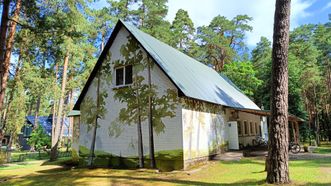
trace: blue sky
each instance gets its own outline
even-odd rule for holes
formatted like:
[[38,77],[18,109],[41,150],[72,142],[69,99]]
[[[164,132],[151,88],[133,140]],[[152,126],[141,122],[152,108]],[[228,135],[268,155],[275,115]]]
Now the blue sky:
[[[239,14],[246,14],[254,19],[251,23],[253,27],[253,31],[247,34],[246,42],[250,48],[254,47],[262,35],[272,40],[273,22],[275,0],[168,0],[168,5],[169,9],[168,13],[167,20],[171,21],[173,20],[178,9],[182,9],[187,10],[196,27],[204,25],[208,25],[212,18],[218,15],[222,15],[227,17],[230,19]],[[299,25],[311,23],[324,23],[328,21],[328,14],[331,14],[331,0],[292,0],[291,9],[291,30]],[[101,0],[92,6],[97,8],[107,6],[106,0]]]

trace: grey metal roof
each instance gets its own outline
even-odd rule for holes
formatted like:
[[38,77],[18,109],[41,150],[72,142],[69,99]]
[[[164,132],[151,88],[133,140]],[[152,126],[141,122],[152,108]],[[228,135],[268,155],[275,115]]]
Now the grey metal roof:
[[229,83],[229,80],[224,78],[213,69],[164,43],[145,33],[128,23],[120,21],[128,30],[140,43],[143,47],[154,59],[163,70],[183,93],[185,96],[196,99],[205,101],[230,107],[252,109],[260,110],[260,108],[236,87]]

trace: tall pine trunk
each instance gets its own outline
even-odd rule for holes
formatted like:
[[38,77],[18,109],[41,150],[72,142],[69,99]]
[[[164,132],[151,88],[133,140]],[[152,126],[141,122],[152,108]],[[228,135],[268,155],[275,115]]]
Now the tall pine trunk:
[[38,95],[36,104],[36,108],[34,118],[34,124],[33,128],[36,129],[38,127],[39,121],[38,122],[39,118],[39,113],[41,100],[41,96],[39,95]]
[[56,123],[56,117],[57,113],[56,112],[57,104],[56,102],[57,98],[56,94],[57,90],[57,81],[58,67],[58,63],[56,63],[54,68],[55,74],[54,78],[55,78],[53,83],[54,99],[53,105],[52,108],[52,132],[51,141],[54,141],[55,139],[55,124],[53,123]]
[[10,0],[4,0],[2,6],[3,9],[2,10],[1,27],[0,30],[0,56],[1,64],[3,64],[4,58],[5,47],[6,43],[6,39],[8,27],[8,20],[9,12]]
[[15,10],[12,19],[14,20],[10,22],[9,28],[9,32],[7,37],[6,48],[4,55],[3,61],[1,61],[1,70],[0,68],[1,78],[0,97],[0,111],[4,110],[3,109],[3,107],[5,95],[9,73],[10,60],[14,44],[14,40],[15,36],[17,22],[19,18],[19,15],[21,7],[21,0],[17,0]]
[[[71,142],[73,141],[73,117],[69,117],[68,124],[68,131],[67,129],[68,135],[67,137],[66,152],[70,151],[69,150],[69,142]],[[70,90],[69,95],[69,108],[70,112],[72,110],[74,105],[73,94],[73,90]],[[69,137],[71,133],[70,141],[69,141]]]
[[[62,79],[61,89],[61,93],[59,101],[57,116],[56,121],[52,135],[52,145],[50,157],[50,160],[53,161],[57,159],[58,148],[60,136],[59,137],[60,133],[61,129],[62,129],[61,124],[63,114],[63,110],[65,93],[67,78],[67,72],[69,60],[69,53],[68,51],[65,55],[63,68]],[[54,126],[54,122],[53,120],[53,124]]]
[[22,68],[22,66],[21,68],[23,62],[22,57],[22,49],[20,49],[20,53],[17,65],[16,64],[14,79],[12,86],[9,92],[9,96],[6,102],[7,102],[7,106],[6,113],[4,113],[3,120],[3,128],[5,128],[7,119],[7,113],[11,110],[13,97],[14,97],[14,93],[16,89],[17,84],[17,80],[18,82],[20,76],[20,72]]
[[276,6],[274,18],[274,32],[273,37],[272,60],[272,79],[271,114],[271,122],[269,126],[269,139],[268,148],[267,171],[267,177],[266,181],[269,183],[281,184],[290,182],[289,176],[288,159],[289,158],[288,151],[288,79],[288,51],[289,37],[290,15],[290,0],[276,0]]
[[[5,51],[6,39],[8,27],[8,20],[9,12],[10,0],[4,0],[2,6],[3,7],[2,11],[2,15],[0,33],[0,85],[2,85],[2,78],[4,74],[4,55]],[[4,131],[2,131],[4,128],[4,124],[3,126],[1,119],[3,118],[0,118],[0,133]],[[2,112],[3,103],[3,99],[0,103],[0,112]],[[1,143],[3,138],[1,134],[0,137],[0,145]],[[5,92],[1,90],[2,86],[0,86],[0,87],[0,93]]]
[[317,103],[317,96],[316,88],[315,84],[313,87],[314,97],[314,120],[315,128],[316,145],[320,146],[320,132],[319,117],[319,113]]

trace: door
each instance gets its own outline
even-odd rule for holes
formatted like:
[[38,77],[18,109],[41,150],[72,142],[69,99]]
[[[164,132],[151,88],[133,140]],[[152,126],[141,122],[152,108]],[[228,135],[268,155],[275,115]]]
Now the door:
[[229,149],[232,150],[239,150],[239,141],[238,134],[237,121],[230,121],[232,122],[228,122],[227,126],[228,130],[228,137]]

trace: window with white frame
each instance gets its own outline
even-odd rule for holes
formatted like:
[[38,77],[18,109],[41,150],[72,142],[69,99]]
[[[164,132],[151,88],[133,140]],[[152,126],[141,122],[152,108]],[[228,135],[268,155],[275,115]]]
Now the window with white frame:
[[115,70],[115,85],[118,87],[132,84],[132,65],[128,65],[126,66],[116,67]]
[[257,135],[259,135],[259,127],[260,127],[258,123],[255,123],[255,130]]
[[238,135],[241,136],[242,136],[242,128],[241,121],[238,121],[237,123],[238,131]]
[[243,135],[248,135],[249,133],[249,127],[247,121],[244,121],[244,129],[243,127],[244,131],[243,133],[245,134]]
[[249,124],[250,128],[249,126],[250,130],[249,134],[251,135],[254,135],[253,123],[251,121]]

